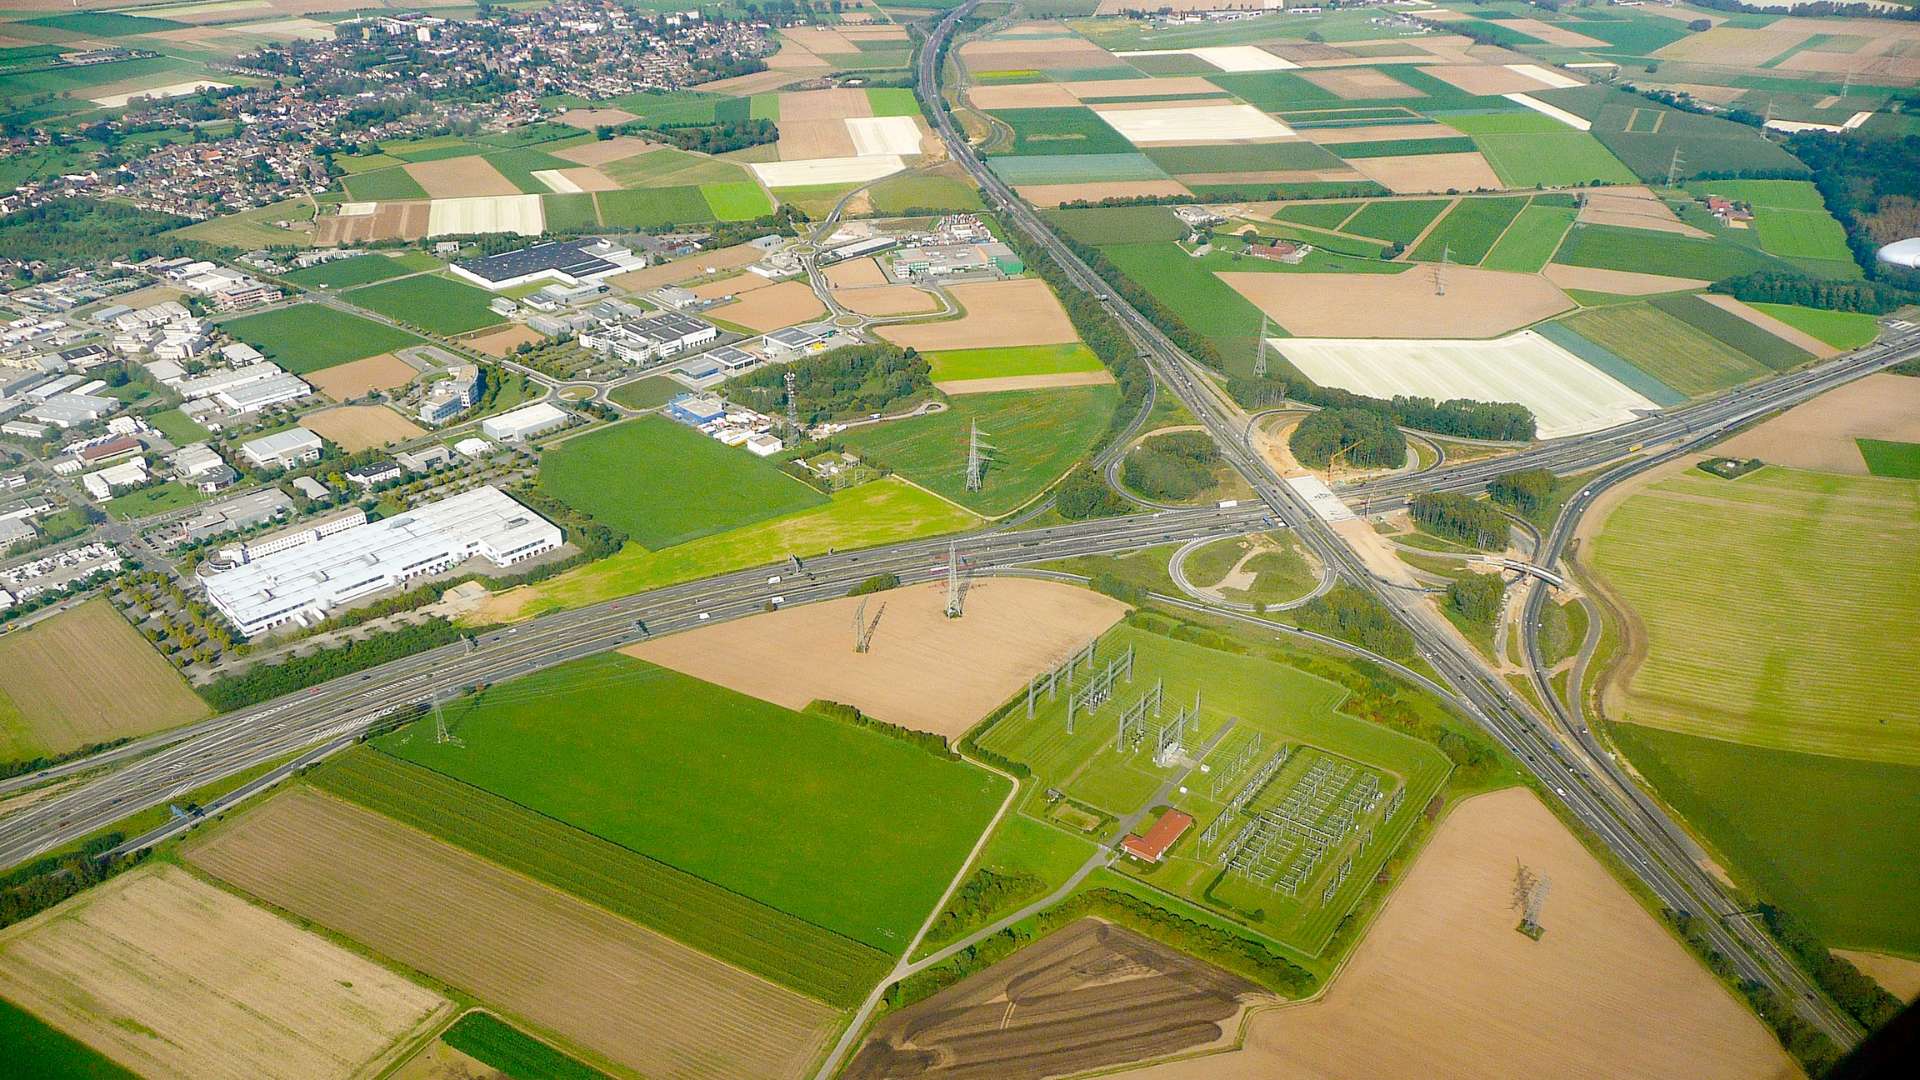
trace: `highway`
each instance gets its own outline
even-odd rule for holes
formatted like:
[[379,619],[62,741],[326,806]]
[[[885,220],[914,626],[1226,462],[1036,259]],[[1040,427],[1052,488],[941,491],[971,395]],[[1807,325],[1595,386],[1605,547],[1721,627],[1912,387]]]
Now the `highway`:
[[[1205,375],[1203,369],[1098,278],[973,152],[940,101],[939,48],[978,0],[950,11],[931,34],[919,57],[918,89],[953,157],[973,177],[1005,220],[1041,246],[1076,284],[1102,298],[1135,339],[1157,377],[1183,401],[1266,504],[1342,577],[1373,594],[1411,630],[1421,655],[1469,706],[1469,715],[1521,761],[1537,781],[1668,907],[1721,917],[1703,920],[1709,938],[1743,976],[1767,986],[1845,1050],[1859,1042],[1860,1032],[1796,967],[1782,962],[1775,944],[1747,920],[1726,917],[1737,908],[1719,885],[1674,838],[1683,834],[1650,799],[1627,796],[1580,765],[1546,720],[1514,692],[1423,600],[1409,598],[1375,578],[1345,541],[1281,480],[1249,439],[1251,424]],[[1909,327],[1882,346],[1664,417],[1643,420],[1593,439],[1570,439],[1494,463],[1466,464],[1409,478],[1382,481],[1375,494],[1389,497],[1440,485],[1477,488],[1501,472],[1536,464],[1569,473],[1635,452],[1650,441],[1698,431],[1702,438],[1920,352]]]
[[[663,588],[533,620],[399,660],[266,703],[10,781],[0,793],[60,777],[74,777],[69,789],[0,818],[0,866],[5,868],[88,835],[143,809],[175,802],[194,789],[295,753],[302,759],[271,774],[273,780],[312,758],[314,748],[337,749],[397,710],[641,640],[650,636],[759,613],[771,603],[797,604],[840,596],[870,576],[892,573],[909,583],[945,577],[950,544],[956,544],[963,570],[973,572],[1211,537],[1233,536],[1272,525],[1266,507],[1250,506],[1180,510],[1020,531],[1003,529],[815,557],[798,566],[775,564]],[[118,763],[123,767],[94,776],[102,766]],[[149,844],[165,833],[140,838]]]

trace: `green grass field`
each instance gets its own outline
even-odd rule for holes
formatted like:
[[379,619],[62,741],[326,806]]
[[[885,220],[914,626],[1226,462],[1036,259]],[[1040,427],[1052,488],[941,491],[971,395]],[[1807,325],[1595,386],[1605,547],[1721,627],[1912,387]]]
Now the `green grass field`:
[[149,414],[146,418],[149,424],[177,446],[204,440],[210,437],[210,432],[177,409],[169,409],[157,413]]
[[1870,472],[1875,476],[1908,479],[1920,479],[1920,443],[1891,441],[1861,438],[1855,440]]
[[[1084,387],[966,395],[951,399],[947,410],[926,417],[849,429],[839,437],[859,455],[978,513],[993,517],[1022,507],[1065,473],[1090,450],[1105,429],[1119,397],[1113,386]],[[992,445],[981,491],[966,491],[969,425],[977,421],[984,441]]]
[[1413,252],[1412,259],[1439,261],[1445,255],[1452,263],[1477,266],[1528,201],[1525,197],[1463,198],[1433,229]]
[[869,189],[868,195],[877,211],[884,214],[900,214],[914,209],[929,210],[934,209],[955,211],[978,210],[984,207],[977,189],[971,184],[956,177],[940,175],[904,175],[882,180]]
[[487,1013],[474,1011],[463,1015],[441,1035],[440,1041],[510,1078],[528,1077],[543,1080],[605,1080],[606,1074],[582,1063],[557,1049],[528,1035]]
[[[1170,174],[1195,174],[1300,170],[1339,168],[1339,157],[1314,143],[1296,142],[1200,146],[1149,146],[1142,151]],[[1407,153],[1436,152],[1407,149]]]
[[1347,692],[1336,684],[1265,659],[1226,653],[1123,624],[1102,637],[1096,665],[1134,647],[1134,682],[1120,684],[1113,702],[1098,714],[1080,716],[1071,735],[1065,728],[1065,697],[1043,702],[1031,720],[1019,706],[977,739],[982,746],[1028,765],[1035,773],[1034,791],[1023,803],[1023,812],[1056,822],[1059,804],[1049,804],[1043,790],[1060,789],[1071,803],[1111,817],[1129,813],[1149,800],[1173,769],[1155,766],[1150,748],[1116,751],[1114,717],[1158,681],[1163,680],[1168,712],[1203,693],[1198,729],[1184,736],[1185,746],[1199,748],[1233,716],[1237,726],[1206,759],[1220,773],[1258,731],[1263,747],[1243,775],[1287,744],[1303,748],[1260,797],[1263,803],[1291,784],[1313,754],[1335,755],[1389,776],[1386,788],[1407,784],[1406,801],[1356,862],[1356,873],[1327,906],[1316,903],[1320,889],[1302,889],[1302,900],[1235,880],[1216,888],[1219,866],[1199,850],[1198,831],[1213,821],[1238,784],[1213,795],[1211,781],[1193,782],[1170,803],[1194,815],[1198,828],[1176,844],[1164,865],[1150,869],[1129,865],[1127,871],[1164,890],[1221,913],[1310,956],[1323,949],[1347,911],[1450,770],[1446,758],[1427,743],[1336,711]]
[[1575,208],[1540,204],[1536,202],[1525,207],[1481,263],[1485,269],[1531,273],[1540,271],[1551,258],[1579,213]]
[[1005,794],[1005,780],[969,765],[939,758],[916,746],[842,722],[786,709],[621,655],[603,654],[526,677],[447,708],[448,720],[466,746],[389,735],[380,747],[884,952],[897,954],[933,907]]
[[1089,372],[1103,370],[1099,358],[1085,344],[1075,342],[1071,344],[953,350],[927,354],[934,381],[955,381],[1025,375]]
[[[1700,190],[1717,194],[1732,200],[1749,203],[1752,207],[1824,212],[1825,206],[1818,190],[1812,182],[1800,180],[1719,180],[1697,184]],[[1688,185],[1691,190],[1697,185]]]
[[663,405],[677,395],[687,391],[684,385],[664,376],[651,376],[617,386],[610,394],[611,399],[618,404],[635,409],[654,408]]
[[1157,206],[1107,207],[1047,211],[1042,215],[1053,225],[1073,239],[1093,246],[1173,241],[1181,239],[1190,231],[1167,207]]
[[1732,483],[1693,471],[1656,484],[1616,509],[1593,548],[1594,564],[1639,616],[1648,637],[1648,658],[1632,678],[1624,718],[1635,723],[1756,746],[1911,765],[1920,763],[1920,743],[1910,734],[1920,719],[1920,640],[1910,629],[1920,617],[1920,590],[1911,589],[1911,568],[1920,563],[1920,485],[1904,480],[1842,476],[1769,467]]
[[1810,353],[1729,312],[1694,295],[1656,297],[1648,301],[1651,305],[1774,370],[1786,370],[1812,360]]
[[772,214],[773,205],[765,190],[751,180],[703,184],[698,187],[716,220],[728,222],[752,220]]
[[536,171],[560,170],[575,167],[575,163],[555,156],[533,147],[523,147],[487,153],[484,159],[525,194],[548,194],[552,189],[531,174]]
[[[1194,259],[1174,243],[1110,245],[1101,250],[1119,269],[1215,343],[1230,374],[1249,374],[1263,318],[1259,309],[1219,279],[1206,264],[1209,260]],[[1230,266],[1235,270],[1264,271],[1276,265],[1263,260],[1248,259]]]
[[486,291],[442,276],[420,275],[384,284],[378,284],[354,290],[347,298],[349,302],[432,333],[451,336],[501,324],[507,321],[487,306],[494,297]]
[[1473,140],[1504,183],[1513,188],[1576,186],[1595,181],[1614,183],[1633,183],[1638,178],[1589,132],[1562,129],[1552,132],[1500,133],[1476,134]]
[[1615,724],[1609,730],[1631,763],[1705,840],[1739,881],[1809,924],[1828,945],[1920,955],[1920,912],[1910,900],[1920,892],[1920,862],[1911,857],[1920,846],[1920,818],[1906,810],[1902,796],[1920,789],[1920,768],[1766,749],[1630,724]]
[[1008,184],[1031,185],[1130,180],[1162,180],[1167,178],[1165,172],[1143,153],[1121,152],[1094,154],[1055,153],[1019,156],[997,155],[989,159],[990,167]]
[[1590,86],[1540,92],[1536,97],[1592,120],[1592,134],[1618,159],[1643,180],[1664,184],[1677,147],[1682,157],[1681,178],[1689,178],[1705,172],[1789,173],[1804,174],[1805,166],[1754,128],[1723,119],[1673,110],[1624,91]]
[[866,93],[873,116],[920,116],[919,105],[911,89],[903,88],[869,88]]
[[1664,385],[1691,397],[1723,390],[1769,374],[1765,365],[1647,303],[1629,303],[1580,311],[1563,318],[1561,322],[1586,339],[1614,353]]
[[627,227],[650,228],[713,220],[713,211],[700,186],[691,184],[670,187],[598,192],[595,196],[603,222],[610,227]]
[[1368,158],[1463,153],[1472,153],[1476,148],[1474,140],[1463,137],[1439,137],[1341,143],[1332,145],[1333,152],[1341,159],[1364,159]]
[[1451,113],[1444,119],[1447,126],[1471,136],[1490,135],[1554,134],[1568,132],[1567,124],[1530,110],[1523,112],[1495,113]]
[[63,1080],[130,1080],[138,1075],[122,1067],[98,1052],[47,1024],[32,1014],[0,998],[0,1045],[8,1047],[9,1071],[17,1075]]
[[1763,249],[1772,254],[1787,258],[1838,261],[1850,261],[1851,257],[1844,230],[1824,209],[1810,211],[1763,208],[1757,210],[1754,223]]
[[892,476],[831,494],[828,505],[799,511],[655,552],[631,543],[611,556],[527,588],[516,616],[532,617],[681,582],[777,562],[792,554],[804,558],[834,550],[849,550],[966,530],[980,525],[978,516]]
[[1018,155],[1078,155],[1123,154],[1134,150],[1133,144],[1102,120],[1093,110],[1082,107],[1057,107],[997,110],[991,115],[1013,128],[1016,137],[1012,153]]
[[538,481],[546,492],[626,533],[638,544],[656,550],[828,502],[827,497],[741,448],[729,447],[686,426],[660,417],[644,417],[566,440],[543,454]]
[[1575,224],[1554,261],[1567,264],[1715,281],[1767,268],[1781,269],[1782,264],[1752,249],[1725,241],[1680,236],[1673,233],[1596,224]]
[[404,331],[319,304],[302,304],[223,322],[220,329],[256,347],[290,372],[301,374],[414,345],[423,344],[424,340]]
[[349,198],[355,201],[375,201],[420,200],[429,198],[425,189],[399,165],[387,168],[352,174],[342,178],[341,184]]
[[197,490],[173,481],[169,481],[112,498],[101,505],[110,516],[119,520],[135,519],[182,508],[201,502],[206,497]]
[[408,270],[394,259],[378,254],[366,254],[328,262],[284,275],[287,280],[303,286],[313,287],[342,288],[371,283],[406,274]]
[[1749,305],[1830,345],[1847,350],[1857,349],[1872,343],[1880,333],[1876,316],[1860,313],[1823,310],[1793,305],[1755,302]]
[[[551,885],[776,982],[837,1005],[852,1005],[884,972],[887,958],[876,950],[581,829],[540,814],[500,796],[381,751],[361,747],[332,760],[309,776],[317,786],[426,832],[516,872]],[[425,738],[418,731],[391,739],[395,744]]]
[[1333,203],[1298,203],[1282,206],[1272,215],[1276,221],[1295,223],[1328,229],[1335,229],[1362,208],[1362,204],[1353,202],[1337,202]]
[[549,193],[541,196],[542,207],[547,229],[553,231],[590,228],[601,224],[593,192],[575,193]]
[[1451,203],[1446,199],[1418,199],[1414,200],[1385,200],[1368,203],[1348,220],[1341,231],[1392,242],[1408,244]]

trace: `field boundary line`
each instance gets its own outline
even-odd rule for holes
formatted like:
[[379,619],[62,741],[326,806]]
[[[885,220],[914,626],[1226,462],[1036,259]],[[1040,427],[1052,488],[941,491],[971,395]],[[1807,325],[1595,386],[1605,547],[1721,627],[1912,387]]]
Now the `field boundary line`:
[[[1401,257],[1395,261],[1410,263],[1417,261],[1412,258],[1412,253],[1426,240],[1428,236],[1446,217],[1450,215],[1462,200],[1461,196],[1454,196],[1449,199],[1448,205],[1435,215],[1420,232],[1404,246]],[[1391,202],[1395,200],[1388,199],[1383,201]]]

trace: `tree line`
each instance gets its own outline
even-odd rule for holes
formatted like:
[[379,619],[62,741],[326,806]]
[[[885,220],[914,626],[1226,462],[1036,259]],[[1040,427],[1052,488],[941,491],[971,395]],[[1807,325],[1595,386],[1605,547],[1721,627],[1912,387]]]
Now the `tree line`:
[[1388,417],[1378,412],[1351,408],[1327,408],[1310,414],[1297,425],[1289,439],[1289,447],[1296,459],[1307,466],[1322,468],[1330,466],[1336,453],[1349,465],[1394,468],[1404,465],[1407,459],[1406,437]]
[[846,346],[784,365],[767,365],[728,381],[723,388],[728,397],[740,399],[767,412],[781,413],[788,407],[786,377],[790,372],[794,378],[794,406],[799,420],[804,426],[844,417],[889,411],[920,396],[939,396],[932,384],[930,363],[915,350],[877,343]]
[[1412,519],[1423,528],[1436,535],[1483,550],[1497,550],[1506,546],[1510,526],[1509,519],[1496,507],[1463,494],[1448,492],[1426,492],[1414,496],[1409,503]]
[[1912,292],[1883,281],[1818,279],[1799,274],[1776,270],[1763,270],[1713,282],[1709,291],[1732,296],[1744,302],[1782,303],[1814,308],[1879,315],[1889,313],[1917,299]]
[[1411,659],[1415,652],[1413,638],[1408,628],[1396,619],[1388,608],[1373,596],[1343,582],[1298,610],[1299,622],[1303,628],[1351,642],[1389,659],[1404,661]]
[[1206,432],[1186,431],[1157,436],[1136,447],[1127,454],[1122,465],[1122,479],[1132,490],[1153,499],[1188,500],[1212,487],[1222,458],[1212,438]]
[[1505,584],[1500,574],[1471,573],[1450,583],[1446,594],[1449,605],[1471,624],[1490,627],[1497,618],[1505,591]]
[[1508,507],[1525,516],[1530,516],[1551,503],[1557,484],[1557,477],[1550,469],[1536,468],[1506,473],[1495,478],[1488,485],[1489,496],[1494,502]]
[[655,141],[668,142],[680,149],[714,155],[775,142],[780,138],[776,122],[764,119],[743,120],[708,124],[683,124],[629,125],[621,130]]
[[447,619],[438,618],[359,641],[351,641],[304,656],[290,657],[276,664],[257,663],[241,674],[225,676],[197,689],[201,697],[219,712],[233,711],[336,678],[460,640],[465,635]]

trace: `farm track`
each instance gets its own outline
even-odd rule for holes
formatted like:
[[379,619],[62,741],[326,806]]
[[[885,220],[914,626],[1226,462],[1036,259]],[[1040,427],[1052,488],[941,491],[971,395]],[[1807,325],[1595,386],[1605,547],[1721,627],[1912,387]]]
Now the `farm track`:
[[729,1078],[796,1075],[812,1060],[833,1024],[834,1011],[579,900],[515,874],[351,804],[302,788],[269,802],[188,848],[189,861],[227,882],[536,1023],[620,1065],[654,1076]]

